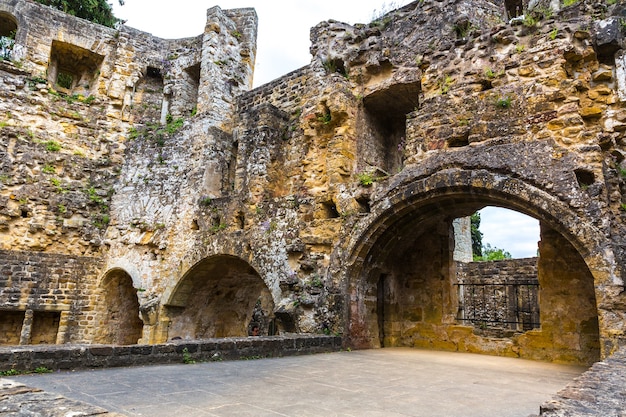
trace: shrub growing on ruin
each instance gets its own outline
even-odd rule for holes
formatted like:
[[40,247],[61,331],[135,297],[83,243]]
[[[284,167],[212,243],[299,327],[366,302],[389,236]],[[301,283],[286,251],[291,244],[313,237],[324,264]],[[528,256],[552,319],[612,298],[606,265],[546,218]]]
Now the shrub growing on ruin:
[[[110,27],[114,27],[122,21],[113,15],[113,14],[111,5],[105,0],[37,0],[39,3],[50,6],[69,14],[78,17],[91,21],[95,23]],[[120,4],[123,4],[123,0],[119,0]]]

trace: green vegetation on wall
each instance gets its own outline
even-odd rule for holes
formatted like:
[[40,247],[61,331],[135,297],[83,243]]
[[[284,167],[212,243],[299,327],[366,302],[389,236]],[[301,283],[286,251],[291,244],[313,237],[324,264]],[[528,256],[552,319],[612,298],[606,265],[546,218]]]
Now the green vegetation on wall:
[[[78,17],[109,27],[113,27],[121,21],[113,15],[112,8],[110,4],[105,0],[35,0],[39,3],[53,7],[71,15]],[[123,4],[123,0],[119,0],[120,4]]]

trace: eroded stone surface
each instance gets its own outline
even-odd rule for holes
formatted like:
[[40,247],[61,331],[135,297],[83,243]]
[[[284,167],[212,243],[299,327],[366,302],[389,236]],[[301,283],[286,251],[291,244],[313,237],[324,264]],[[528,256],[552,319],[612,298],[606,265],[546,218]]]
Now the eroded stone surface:
[[45,392],[35,388],[31,388],[3,377],[0,381],[0,416],[29,417],[57,417],[82,416],[122,417],[121,414],[109,412],[103,408],[68,399],[62,396]]
[[578,378],[561,391],[550,401],[542,405],[540,415],[550,417],[578,416],[582,417],[593,416],[613,416],[620,417],[626,414],[626,410],[624,405],[626,393],[625,389],[626,383],[626,351],[622,349],[604,361],[594,364],[591,369]]
[[[1,124],[0,246],[9,261],[3,268],[0,307],[13,312],[0,317],[9,342],[29,343],[41,320],[58,320],[57,342],[150,343],[224,335],[283,332],[341,334],[349,347],[408,346],[487,353],[565,362],[591,363],[616,351],[625,341],[626,303],[624,296],[626,172],[624,143],[626,112],[623,99],[623,33],[614,31],[625,7],[588,0],[548,13],[549,2],[539,2],[526,18],[505,22],[503,6],[490,1],[416,1],[366,25],[324,21],[312,29],[312,64],[250,92],[255,50],[256,17],[252,9],[208,10],[205,32],[199,37],[173,41],[158,39],[130,28],[103,29],[46,9],[55,19],[42,20],[41,6],[26,1],[0,1],[0,9],[17,21],[16,62],[0,62]],[[538,274],[541,290],[541,328],[503,339],[478,334],[457,321],[458,299],[452,222],[488,205],[507,207],[538,218],[542,229]],[[55,253],[86,267],[82,279],[75,269],[50,269]],[[81,56],[80,65],[68,65],[68,56]],[[66,86],[58,74],[66,71],[73,81]],[[124,318],[115,304],[129,307]],[[126,333],[111,330],[122,322]]]

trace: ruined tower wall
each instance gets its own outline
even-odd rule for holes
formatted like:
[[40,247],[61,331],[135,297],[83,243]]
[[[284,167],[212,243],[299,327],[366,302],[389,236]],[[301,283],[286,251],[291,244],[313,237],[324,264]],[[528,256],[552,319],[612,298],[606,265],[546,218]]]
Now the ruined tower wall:
[[[159,343],[180,335],[191,338],[247,331],[251,317],[262,317],[264,331],[341,333],[349,346],[408,345],[588,363],[598,359],[598,339],[604,356],[623,343],[624,177],[623,37],[619,23],[624,7],[585,1],[552,14],[536,11],[532,21],[503,22],[503,8],[489,1],[417,1],[365,25],[326,21],[312,29],[312,64],[249,93],[255,57],[256,17],[251,9],[228,11],[210,8],[204,34],[195,38],[166,42],[126,28],[69,42],[75,31],[41,32],[46,45],[31,61],[2,63],[5,122],[2,131],[2,247],[7,250],[35,250],[104,259],[98,276],[131,280],[125,294],[136,290],[143,325],[142,342]],[[568,252],[546,249],[541,265],[548,292],[555,300],[544,330],[498,341],[456,321],[458,304],[452,220],[469,215],[487,205],[506,207],[537,217],[545,231],[545,249],[568,241]],[[568,318],[568,330],[553,326],[561,306],[581,299],[587,307]],[[567,275],[568,259],[576,259],[583,285],[559,291]],[[58,65],[45,80],[31,71],[65,61],[69,55],[85,56],[80,66]],[[81,80],[73,98],[71,85],[55,94],[59,71]],[[33,2],[0,3],[6,10],[42,10]],[[206,322],[186,323],[202,316],[201,294],[211,294]],[[17,42],[28,55],[30,37],[18,29]],[[82,93],[89,74],[95,77],[91,100]],[[81,22],[54,12],[55,22]],[[239,278],[255,291],[232,286]],[[584,329],[586,336],[578,339],[570,329]],[[103,331],[82,340],[103,340]],[[93,323],[100,323],[105,312],[98,310]],[[221,287],[216,275],[228,277]],[[237,323],[224,331],[223,323]]]
[[[203,36],[177,40],[164,40],[125,26],[115,29],[102,27],[30,1],[0,1],[1,17],[18,23],[10,59],[0,61],[0,116],[2,127],[0,134],[0,231],[0,247],[17,255],[6,257],[5,294],[14,294],[21,281],[11,281],[11,271],[20,271],[26,261],[23,254],[32,251],[42,269],[19,293],[24,296],[2,304],[3,308],[23,314],[45,305],[45,310],[62,314],[65,329],[60,342],[86,342],[96,340],[98,315],[107,307],[98,301],[100,279],[107,269],[100,269],[111,244],[105,233],[110,223],[118,224],[113,195],[118,187],[129,186],[120,182],[129,143],[140,129],[152,128],[196,114],[208,98],[198,92],[206,76],[222,80],[219,86],[230,94],[250,87],[255,52],[256,16],[253,10],[245,9],[223,12],[217,8],[208,18],[223,19],[225,35],[245,45],[246,55],[237,51],[238,62],[232,62],[225,48],[203,50]],[[66,262],[71,272],[73,263],[85,265],[79,288],[66,289],[64,284],[51,279],[49,272],[57,270],[59,260]],[[214,68],[210,74],[204,74],[202,68],[210,63]],[[215,64],[220,53],[227,58],[219,65]],[[241,71],[240,87],[232,83]],[[58,297],[57,292],[69,298],[50,303]],[[211,114],[232,114],[232,110],[216,111]],[[148,149],[149,160],[156,158],[153,149]],[[213,87],[212,94],[218,93],[218,87]],[[143,177],[134,179],[143,184]]]

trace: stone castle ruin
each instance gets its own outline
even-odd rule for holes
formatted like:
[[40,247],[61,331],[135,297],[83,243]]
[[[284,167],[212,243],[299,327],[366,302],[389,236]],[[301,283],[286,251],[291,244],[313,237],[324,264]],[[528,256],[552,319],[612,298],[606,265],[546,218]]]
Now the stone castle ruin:
[[[0,0],[0,97],[0,344],[159,344],[170,340],[301,333],[341,335],[345,347],[409,346],[587,364],[608,356],[626,343],[626,161],[626,7],[615,0],[582,0],[567,6],[554,1],[529,3],[494,0],[418,0],[365,25],[325,21],[311,29],[311,64],[251,91],[255,60],[257,19],[254,9],[208,9],[205,32],[195,38],[164,40],[125,26],[107,29],[27,0]],[[457,261],[463,219],[486,205],[513,209],[540,220],[541,236],[538,259],[485,264]],[[490,287],[489,295],[475,296],[478,287]]]

